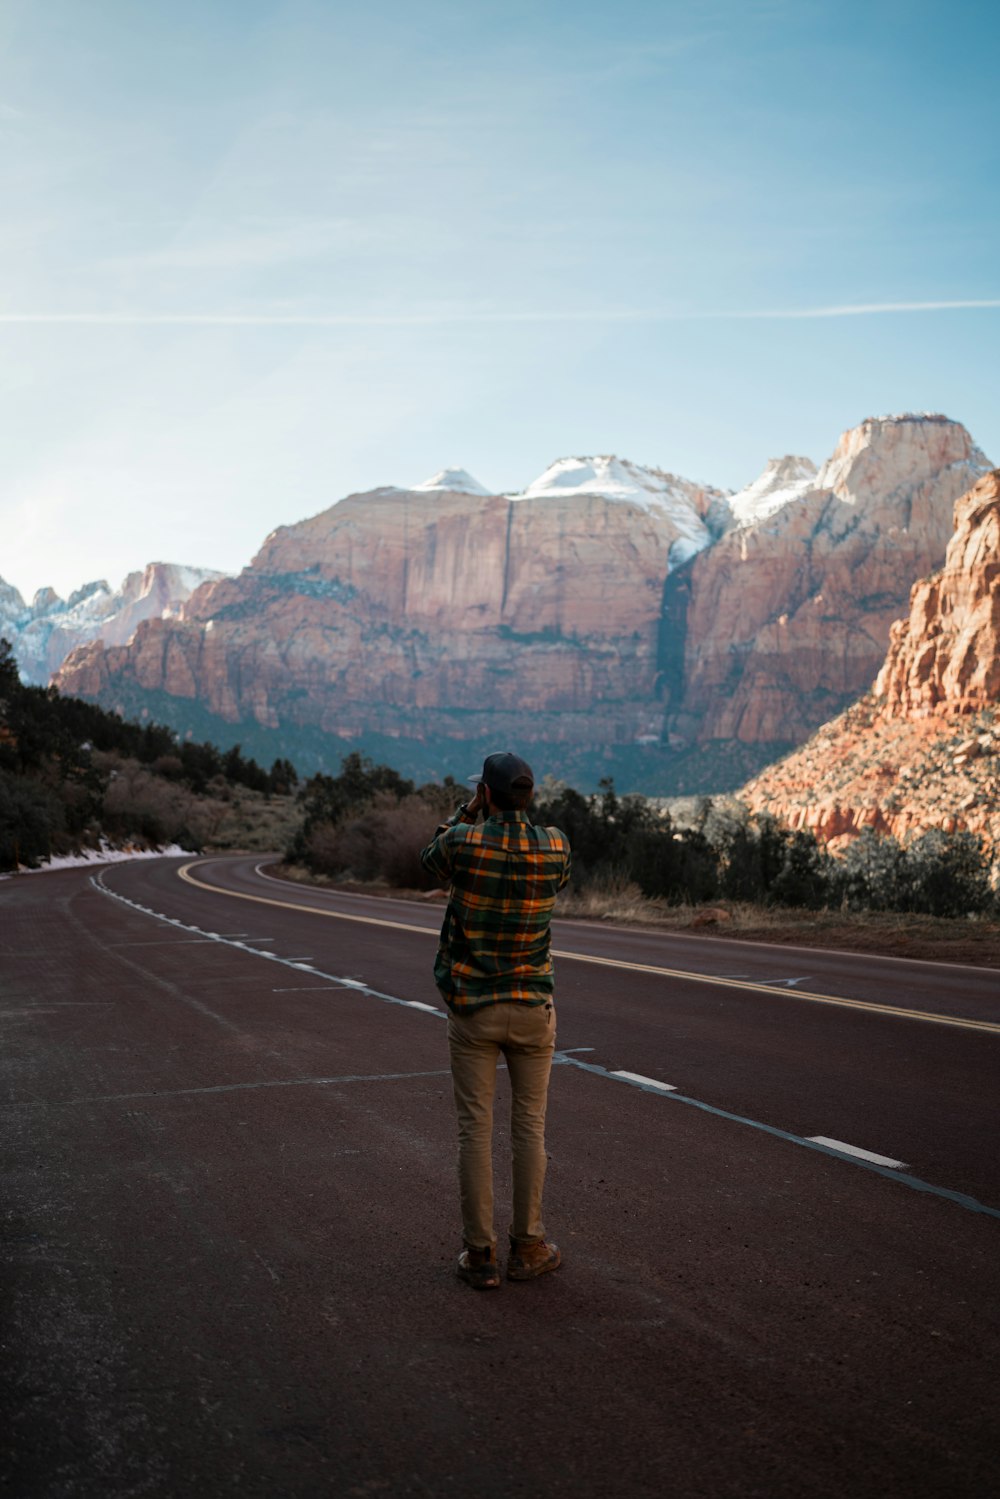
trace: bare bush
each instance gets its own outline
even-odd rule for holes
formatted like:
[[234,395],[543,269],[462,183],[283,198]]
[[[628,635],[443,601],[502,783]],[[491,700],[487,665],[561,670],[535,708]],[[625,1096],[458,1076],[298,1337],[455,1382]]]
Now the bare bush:
[[101,808],[101,823],[111,837],[138,839],[154,847],[177,842],[200,848],[211,836],[214,820],[212,809],[181,785],[160,778],[134,760],[122,760],[108,766],[109,777]]
[[419,852],[431,839],[441,820],[440,808],[430,803],[421,794],[411,794],[398,799],[390,792],[378,792],[366,810],[347,815],[336,822],[319,822],[310,830],[307,843],[309,866],[318,873],[367,881],[381,880],[401,888],[429,889],[428,877],[420,865]]

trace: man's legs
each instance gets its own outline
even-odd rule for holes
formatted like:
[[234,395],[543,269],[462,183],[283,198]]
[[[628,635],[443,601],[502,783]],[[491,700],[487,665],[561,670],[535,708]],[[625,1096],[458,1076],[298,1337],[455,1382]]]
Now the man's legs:
[[459,1185],[464,1242],[471,1249],[492,1249],[495,1245],[493,1213],[492,1126],[497,1066],[500,1049],[498,1031],[505,1030],[505,1023],[497,1013],[500,1007],[489,1005],[466,1016],[449,1015],[448,1036],[454,1094],[459,1128]]
[[548,1087],[554,1049],[556,1028],[554,1006],[548,1002],[539,1006],[505,1005],[509,1018],[507,1038],[503,1047],[511,1082],[511,1133],[513,1164],[513,1219],[510,1232],[512,1240],[525,1246],[543,1240],[542,1197],[547,1162],[544,1133]]

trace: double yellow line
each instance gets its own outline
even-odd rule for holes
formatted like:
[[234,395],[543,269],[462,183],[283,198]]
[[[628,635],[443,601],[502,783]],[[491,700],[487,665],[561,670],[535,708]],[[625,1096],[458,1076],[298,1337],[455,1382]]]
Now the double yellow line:
[[[720,987],[725,987],[839,1007],[881,1015],[1000,1035],[1000,1023],[944,1015],[913,1009],[716,976],[617,959],[553,949],[553,956],[560,959]],[[437,930],[425,926],[356,914],[321,909],[308,905],[219,888],[197,878],[191,871],[195,866],[190,862],[179,869],[179,877],[187,883],[215,894],[264,905],[303,912],[324,918],[437,937]]]

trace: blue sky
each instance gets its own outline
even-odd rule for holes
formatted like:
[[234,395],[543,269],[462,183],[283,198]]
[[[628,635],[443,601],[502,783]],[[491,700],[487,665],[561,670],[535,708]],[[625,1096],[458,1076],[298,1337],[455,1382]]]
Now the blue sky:
[[270,529],[316,512],[352,490],[420,481],[442,465],[462,465],[498,491],[521,488],[559,455],[611,452],[729,488],[751,481],[769,456],[800,451],[821,462],[842,431],[871,413],[938,409],[964,422],[994,461],[1000,462],[996,351],[1000,343],[1000,122],[995,75],[1000,9],[987,3],[828,3],[824,0],[618,0],[615,6],[579,0],[371,0],[6,0],[0,11],[0,383],[4,436],[0,466],[0,575],[27,594],[48,583],[63,591],[161,559],[234,569],[246,563]]

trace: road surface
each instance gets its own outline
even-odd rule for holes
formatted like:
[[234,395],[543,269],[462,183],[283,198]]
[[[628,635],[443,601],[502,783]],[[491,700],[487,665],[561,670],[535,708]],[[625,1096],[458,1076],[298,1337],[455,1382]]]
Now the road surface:
[[458,1282],[454,1139],[442,1007],[429,976],[440,906],[332,894],[272,879],[258,857],[145,861],[0,883],[0,958],[7,1310],[2,1363],[10,1442],[0,1471],[13,1495],[388,1495],[979,1496],[996,1491],[1000,1184],[1000,983],[995,971],[557,922],[559,1052],[551,1089],[546,1219],[566,1258],[559,1274],[482,1296]]

